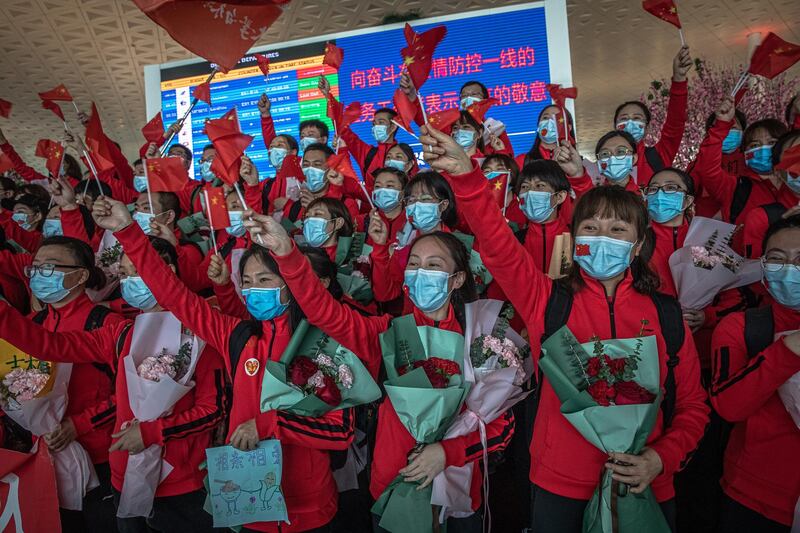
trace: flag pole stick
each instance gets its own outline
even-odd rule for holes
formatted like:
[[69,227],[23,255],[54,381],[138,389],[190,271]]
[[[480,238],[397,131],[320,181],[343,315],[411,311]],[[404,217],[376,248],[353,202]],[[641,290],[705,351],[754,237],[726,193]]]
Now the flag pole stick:
[[681,47],[686,46],[686,43],[684,35],[682,31],[682,28],[678,28],[681,42]]
[[215,254],[219,255],[218,251],[217,244],[215,237],[215,230],[210,207],[210,202],[208,197],[208,193],[207,189],[203,189],[203,193],[205,200],[205,204],[208,215],[209,224],[211,228],[210,236]]
[[[179,130],[182,129],[184,123],[198,102],[198,98],[194,97],[190,105],[190,106],[178,122],[180,126]],[[159,151],[160,155],[163,156],[177,132],[173,130]],[[205,81],[204,83],[209,83],[214,77],[218,71],[215,67]]]
[[80,112],[74,100],[71,101],[71,102],[73,105],[77,115],[78,114],[80,113]]
[[[234,187],[243,209],[246,210],[248,209],[246,202],[237,182],[234,183]],[[257,235],[259,243],[263,245],[263,239],[261,235]]]
[[90,171],[97,182],[100,196],[104,198],[101,182],[100,182],[98,173],[91,158],[83,139],[75,135],[65,120],[63,122],[66,132],[76,139],[80,145],[81,151],[83,156],[86,160],[86,162],[89,167]]
[[503,200],[503,206],[502,213],[505,218],[508,201],[508,195],[510,180],[510,171],[506,176],[505,190]]
[[356,179],[361,189],[365,195],[372,209],[375,209],[375,206],[369,194],[368,193],[364,184],[361,180]]
[[409,130],[405,128],[395,120],[392,120],[392,123],[398,126],[398,128],[399,128],[404,131],[417,140],[420,138]]
[[153,208],[153,204],[151,192],[151,188],[149,180],[149,176],[148,169],[147,160],[145,160],[144,168],[145,174],[145,178],[147,185],[147,193],[149,208],[151,214],[155,215]]
[[334,134],[336,138],[336,141],[334,149],[335,149],[335,154],[339,155],[338,154],[340,141],[338,134],[339,133],[336,121],[332,119],[332,121],[334,128]]
[[743,87],[749,77],[749,72],[745,71],[740,77],[733,89],[731,93],[731,96],[735,96],[738,91]]

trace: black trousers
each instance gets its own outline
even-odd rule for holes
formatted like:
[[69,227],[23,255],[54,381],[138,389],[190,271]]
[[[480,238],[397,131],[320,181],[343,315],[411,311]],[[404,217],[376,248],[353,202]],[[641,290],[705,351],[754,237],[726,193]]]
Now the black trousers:
[[63,533],[117,533],[116,525],[115,508],[113,500],[113,491],[110,480],[110,468],[108,462],[94,465],[100,485],[88,492],[84,498],[82,511],[59,510]]
[[[316,528],[309,530],[307,530],[303,533],[329,533],[331,530],[331,524],[326,524],[326,525]],[[240,533],[261,533],[255,530],[252,530],[246,527],[242,527]]]
[[[533,523],[532,533],[580,533],[582,529],[583,516],[588,500],[579,500],[556,495],[537,486],[533,485],[532,519]],[[662,511],[671,530],[676,532],[675,519],[675,503],[673,499],[660,504]]]
[[[446,523],[447,533],[483,533],[483,516],[482,509],[468,517],[464,518],[449,518]],[[378,525],[380,518],[376,515],[372,514],[373,530],[374,533],[389,533],[384,529]]]
[[[151,533],[155,531],[161,533],[210,533],[214,531],[212,516],[203,509],[206,493],[203,489],[180,495],[154,498],[153,510],[149,518],[117,518],[117,528],[120,533]],[[119,502],[120,493],[114,489],[114,503],[116,508]]]
[[723,495],[721,510],[719,533],[749,533],[753,532],[764,533],[790,533],[790,527],[771,520],[728,497],[727,495]]

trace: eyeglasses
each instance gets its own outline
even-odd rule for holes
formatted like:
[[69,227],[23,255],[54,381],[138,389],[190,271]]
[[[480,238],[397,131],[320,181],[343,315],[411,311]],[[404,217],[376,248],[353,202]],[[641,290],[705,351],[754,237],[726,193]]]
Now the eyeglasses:
[[403,200],[406,205],[410,205],[418,202],[427,203],[437,203],[441,201],[439,199],[429,195],[423,195],[421,196],[408,196]]
[[44,277],[50,277],[57,268],[65,268],[80,269],[84,267],[73,265],[68,265],[47,263],[43,263],[39,265],[28,265],[24,267],[23,271],[26,277],[31,278],[37,272]]
[[597,158],[600,160],[609,160],[612,156],[620,159],[632,154],[634,152],[629,148],[622,147],[618,147],[612,151],[610,150],[602,150],[596,154]]
[[656,185],[650,185],[641,188],[642,192],[646,195],[657,194],[660,190],[668,194],[671,194],[679,192],[687,192],[676,184],[670,184],[672,183],[660,186]]
[[800,270],[800,257],[791,262],[787,263],[785,259],[761,257],[760,262],[761,260],[762,269],[767,272],[779,272],[785,267],[793,267],[796,269]]

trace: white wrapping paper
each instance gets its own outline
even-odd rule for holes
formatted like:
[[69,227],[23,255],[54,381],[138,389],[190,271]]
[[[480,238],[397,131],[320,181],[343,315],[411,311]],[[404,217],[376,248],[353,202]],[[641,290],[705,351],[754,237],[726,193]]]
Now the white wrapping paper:
[[[137,421],[152,421],[170,413],[175,403],[194,387],[193,373],[204,345],[198,337],[193,338],[190,364],[185,374],[176,381],[164,375],[157,383],[138,376],[137,368],[146,357],[158,354],[164,349],[170,354],[177,354],[187,337],[181,335],[181,324],[173,314],[168,312],[139,314],[134,325],[130,353],[122,359],[127,382],[129,404]],[[157,486],[172,470],[172,466],[162,460],[162,448],[154,444],[139,454],[129,454],[117,515],[121,518],[149,516]]]
[[[93,302],[99,302],[106,301],[109,297],[119,285],[120,280],[119,277],[113,278],[109,278],[107,275],[106,285],[100,289],[86,289],[86,293]],[[113,248],[118,242],[111,231],[105,231],[97,250],[98,253],[101,253],[107,249]]]
[[[50,392],[40,397],[21,403],[19,409],[4,408],[5,413],[17,423],[39,438],[58,429],[67,407],[68,401],[67,393],[72,367],[71,363],[57,363],[55,367],[54,383]],[[55,470],[60,508],[82,511],[82,502],[86,493],[99,485],[98,479],[88,453],[77,441],[73,441],[59,452],[51,452]]]
[[[800,429],[800,371],[794,375],[782,385],[778,388],[778,393],[786,409],[799,429]],[[795,332],[797,330],[777,333],[775,336],[776,341],[781,338]]]

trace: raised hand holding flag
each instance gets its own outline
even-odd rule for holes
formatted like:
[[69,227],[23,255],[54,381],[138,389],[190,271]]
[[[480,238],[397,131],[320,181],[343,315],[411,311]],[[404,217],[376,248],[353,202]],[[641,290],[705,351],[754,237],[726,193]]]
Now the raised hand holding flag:
[[163,158],[144,159],[144,163],[145,175],[148,186],[148,193],[153,192],[179,192],[185,187],[188,180],[188,174],[181,157],[165,157]]
[[568,98],[575,99],[577,96],[577,87],[564,88],[559,84],[547,84],[546,88],[550,95],[554,103],[559,109],[559,116],[556,120],[557,128],[557,139],[569,139],[569,127],[567,123],[567,116],[565,110],[565,100]]
[[330,42],[326,44],[325,50],[325,54],[323,60],[323,65],[327,65],[338,71],[343,61],[344,51],[338,47],[334,44]]
[[421,34],[416,33],[407,22],[403,32],[408,45],[400,51],[405,67],[417,96],[425,123],[429,121],[419,91],[421,87],[428,79],[432,64],[432,57],[438,44],[444,39],[447,30],[445,26],[437,26]]
[[682,26],[680,21],[676,4],[673,0],[643,0],[642,5],[644,10],[662,20],[669,23],[678,28],[682,46],[686,45],[682,30]]
[[37,144],[35,155],[46,160],[45,166],[52,177],[57,178],[60,174],[60,170],[64,155],[64,147],[58,142],[47,139],[40,139]]
[[771,31],[754,51],[747,71],[742,74],[731,92],[731,96],[737,95],[740,89],[744,87],[749,75],[758,75],[771,79],[777,76],[791,67],[800,60],[800,46],[782,39]]
[[239,171],[244,150],[251,144],[254,137],[244,134],[240,130],[237,112],[235,106],[220,118],[207,121],[205,125],[205,131],[216,150],[216,155],[210,169],[221,179],[230,185],[235,186],[239,179]]
[[256,58],[257,64],[264,77],[268,78],[269,73],[270,69],[270,62],[269,58],[265,55],[256,53],[254,56]]

